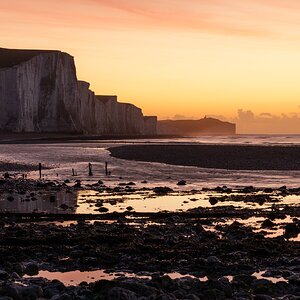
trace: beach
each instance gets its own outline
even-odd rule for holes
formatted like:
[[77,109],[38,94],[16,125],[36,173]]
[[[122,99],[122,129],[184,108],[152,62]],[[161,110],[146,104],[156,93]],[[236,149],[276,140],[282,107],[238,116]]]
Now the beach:
[[[0,251],[0,293],[7,299],[295,299],[299,296],[300,212],[299,208],[300,192],[297,169],[287,172],[285,167],[297,159],[297,147],[249,146],[227,145],[217,147],[213,145],[185,144],[157,141],[150,145],[151,140],[117,141],[86,141],[51,142],[1,143],[2,166],[9,166],[8,175],[1,168],[0,189],[0,216],[1,224]],[[277,169],[266,170],[221,170],[228,154],[241,166],[249,148],[252,155],[261,151],[257,158],[263,160],[272,150],[278,159],[288,151],[286,164],[276,162]],[[211,154],[206,166],[196,167],[194,157]],[[41,180],[36,168],[39,161],[43,164]],[[92,175],[88,174],[88,162],[92,163]],[[112,174],[105,174],[105,162],[108,162],[108,169]],[[76,169],[77,175],[72,175],[71,168]],[[204,163],[202,157],[196,163]],[[175,153],[179,160],[174,161]],[[214,155],[220,157],[216,162]],[[189,155],[191,160],[184,160]]]

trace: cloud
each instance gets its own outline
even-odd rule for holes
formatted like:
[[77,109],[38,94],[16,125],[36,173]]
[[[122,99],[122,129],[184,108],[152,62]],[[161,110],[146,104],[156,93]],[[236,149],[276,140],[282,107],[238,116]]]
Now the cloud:
[[178,114],[174,115],[171,119],[174,120],[192,120],[195,118],[193,117],[185,116],[183,115]]
[[298,14],[300,7],[300,2],[291,0],[242,0],[167,0],[161,1],[147,0],[67,0],[63,1],[53,0],[40,1],[36,0],[12,0],[0,2],[0,28],[13,19],[16,23],[43,24],[50,24],[56,27],[62,26],[68,26],[76,28],[92,28],[97,29],[110,28],[114,29],[131,28],[136,30],[157,29],[192,31],[225,35],[252,37],[290,37],[294,35],[298,36],[300,29],[300,20]]
[[280,37],[283,35],[290,38],[291,34],[288,27],[294,32],[296,31],[295,25],[300,26],[300,22],[297,11],[300,7],[299,1],[289,0],[282,1],[280,0],[188,0],[166,0],[162,1],[148,0],[86,0],[88,1],[133,15],[140,17],[140,25],[145,25],[163,28],[189,29],[224,35],[231,35],[261,37]]
[[239,109],[237,117],[231,120],[237,124],[237,129],[238,133],[243,134],[300,134],[300,114],[295,112],[287,113],[289,114],[274,115],[267,112],[256,115],[250,110]]
[[252,121],[254,118],[254,114],[253,112],[249,110],[245,111],[243,109],[239,109],[238,112],[238,119],[242,121]]

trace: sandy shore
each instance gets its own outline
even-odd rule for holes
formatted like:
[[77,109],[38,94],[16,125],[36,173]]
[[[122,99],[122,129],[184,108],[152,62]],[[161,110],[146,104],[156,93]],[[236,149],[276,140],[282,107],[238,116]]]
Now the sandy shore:
[[113,157],[130,160],[165,163],[174,165],[193,166],[208,168],[235,170],[300,170],[300,147],[296,146],[248,146],[226,145],[128,145],[130,146],[113,147],[108,149]]

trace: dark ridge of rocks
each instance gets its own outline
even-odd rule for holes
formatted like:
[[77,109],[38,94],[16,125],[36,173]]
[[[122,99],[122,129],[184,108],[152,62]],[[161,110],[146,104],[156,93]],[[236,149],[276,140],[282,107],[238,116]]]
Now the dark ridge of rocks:
[[21,63],[29,60],[38,55],[48,53],[59,52],[61,51],[51,50],[28,50],[14,49],[10,49],[0,48],[0,68],[7,68],[12,67]]
[[[26,164],[14,163],[4,162],[0,162],[0,172],[23,172],[36,171],[38,170],[38,166],[34,165]],[[46,169],[45,166],[44,169]]]
[[296,146],[274,146],[270,147],[262,146],[217,145],[130,145],[125,146],[113,147],[108,149],[113,157],[124,159],[140,161],[157,162],[175,165],[192,166],[207,168],[234,170],[300,170],[300,147]]

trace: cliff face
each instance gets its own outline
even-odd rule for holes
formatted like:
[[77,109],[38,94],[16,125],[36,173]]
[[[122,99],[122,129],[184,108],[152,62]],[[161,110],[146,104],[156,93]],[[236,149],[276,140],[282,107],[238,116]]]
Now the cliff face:
[[96,96],[89,88],[89,83],[77,80],[74,59],[68,54],[58,51],[33,51],[0,49],[0,130],[11,132],[74,132],[90,134],[156,134],[156,127],[152,126],[151,131],[140,109],[131,104],[119,103],[116,96]]
[[158,130],[157,128],[159,134],[172,134],[188,136],[215,135],[232,135],[236,134],[236,125],[232,123],[220,121],[220,120],[212,118],[205,118],[198,120],[164,120],[158,122]]
[[26,61],[9,68],[4,68],[0,69],[0,127],[2,130],[19,132],[51,131],[55,132],[62,131],[76,131],[76,126],[72,120],[72,116],[74,112],[72,108],[76,93],[76,75],[74,63],[72,57],[64,53],[56,52],[40,54]]

